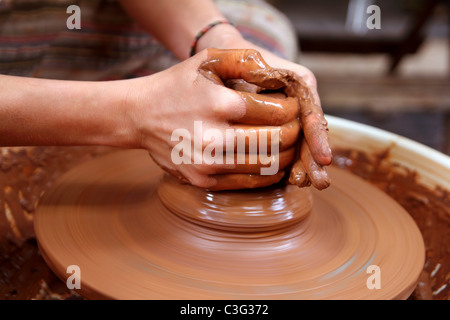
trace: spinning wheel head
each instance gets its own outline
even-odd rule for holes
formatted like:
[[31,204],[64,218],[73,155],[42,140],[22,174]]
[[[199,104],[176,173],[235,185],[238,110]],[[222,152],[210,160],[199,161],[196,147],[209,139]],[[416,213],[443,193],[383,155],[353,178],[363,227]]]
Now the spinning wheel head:
[[[332,167],[329,172],[334,184],[324,191],[288,186],[241,192],[225,192],[211,193],[178,183],[167,177],[159,167],[152,163],[145,151],[130,150],[117,152],[88,162],[62,176],[42,200],[35,216],[35,230],[42,255],[53,270],[64,281],[69,277],[67,266],[77,265],[81,272],[81,287],[78,292],[87,298],[144,299],[260,299],[392,299],[407,298],[415,287],[424,262],[424,245],[420,232],[409,214],[384,193],[349,173]],[[368,286],[370,266],[378,267],[381,272],[381,288],[374,289]]]

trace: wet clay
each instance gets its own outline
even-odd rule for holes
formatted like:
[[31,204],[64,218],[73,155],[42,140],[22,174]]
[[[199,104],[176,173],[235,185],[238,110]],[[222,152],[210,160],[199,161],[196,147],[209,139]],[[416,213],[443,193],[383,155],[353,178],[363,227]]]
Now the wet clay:
[[[69,276],[66,272],[68,265],[78,264],[82,272],[80,294],[86,298],[149,299],[406,299],[414,289],[423,267],[425,252],[421,235],[413,220],[403,208],[378,189],[361,179],[343,170],[331,167],[329,172],[334,184],[323,192],[312,188],[302,189],[295,186],[282,184],[259,190],[247,190],[244,197],[241,192],[208,192],[186,184],[182,187],[156,165],[151,163],[146,151],[130,150],[117,152],[88,162],[68,172],[44,195],[35,217],[35,229],[42,255],[53,271],[63,280]],[[369,266],[378,266],[381,271],[381,289],[369,289],[367,284],[371,274],[366,272]],[[297,201],[313,196],[311,211],[308,201]]]
[[48,267],[38,250],[33,225],[34,213],[42,195],[61,175],[77,165],[115,150],[112,148],[94,147],[21,147],[19,148],[0,148],[0,299],[72,299],[81,298],[76,292],[67,289],[65,283],[61,282]]
[[427,300],[435,299],[440,300],[450,300],[450,192],[438,186],[432,189],[420,182],[420,176],[415,172],[403,166],[390,162],[389,149],[383,150],[377,153],[369,154],[355,150],[334,149],[334,165],[353,173],[374,185],[394,199],[409,213],[419,227],[423,236],[426,248],[426,259],[419,283],[410,299]]

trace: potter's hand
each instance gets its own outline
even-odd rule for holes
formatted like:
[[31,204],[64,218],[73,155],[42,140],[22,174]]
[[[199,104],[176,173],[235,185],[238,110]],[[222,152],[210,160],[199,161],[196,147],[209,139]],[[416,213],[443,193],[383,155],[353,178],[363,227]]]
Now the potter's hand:
[[[265,68],[273,67],[281,70],[289,78],[294,82],[297,81],[303,85],[297,87],[291,86],[292,90],[289,92],[284,92],[289,96],[295,96],[299,97],[300,109],[300,117],[304,139],[302,138],[300,142],[300,153],[292,168],[289,181],[294,184],[301,186],[306,186],[312,184],[318,189],[323,189],[329,186],[330,183],[325,165],[326,166],[332,163],[332,155],[328,140],[328,133],[327,124],[320,104],[320,100],[317,91],[316,79],[311,71],[302,66],[281,58],[243,39],[237,31],[229,26],[218,26],[206,34],[199,43],[199,48],[212,47],[228,49],[248,48],[252,48],[260,52],[265,61],[259,63],[266,64]],[[289,86],[289,83],[283,84]],[[257,73],[253,75],[257,77]]]
[[324,117],[317,91],[317,84],[314,76],[309,70],[302,66],[280,58],[266,52],[266,54],[272,66],[292,71],[295,75],[302,85],[298,92],[300,108],[300,116],[303,132],[303,138],[300,142],[300,152],[299,157],[293,165],[290,173],[289,182],[297,185],[301,187],[311,185],[320,190],[327,188],[330,184],[326,166],[330,165],[332,160],[332,154],[328,138],[328,131],[327,122]]
[[[263,95],[235,91],[226,87],[223,80],[240,78],[251,80],[262,70],[254,50],[219,51],[210,49],[203,51],[191,58],[169,69],[152,76],[130,80],[129,93],[130,101],[135,101],[129,110],[137,129],[141,147],[146,148],[154,160],[164,169],[180,179],[197,186],[213,190],[264,187],[280,181],[284,174],[283,170],[294,161],[297,138],[300,129],[298,121],[298,104],[296,99],[283,96]],[[233,135],[227,135],[231,128],[234,133],[250,136],[254,133],[258,139],[268,144],[268,149],[273,150],[276,146],[280,151],[275,167],[271,157],[266,158],[270,163],[262,161],[260,157],[261,153],[249,152],[248,147],[259,147],[259,143],[246,141],[246,149],[239,149],[239,144]],[[258,84],[272,89],[280,86],[279,82],[259,79]],[[261,175],[262,168],[275,170]],[[250,160],[255,160],[254,164],[249,164]],[[245,160],[241,165],[238,159]]]

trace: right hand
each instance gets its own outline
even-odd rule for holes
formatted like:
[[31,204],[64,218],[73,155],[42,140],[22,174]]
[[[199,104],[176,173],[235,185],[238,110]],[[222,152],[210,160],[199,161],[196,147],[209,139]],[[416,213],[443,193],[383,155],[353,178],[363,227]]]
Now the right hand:
[[[165,170],[181,180],[196,186],[213,190],[251,188],[268,186],[280,181],[284,174],[284,169],[293,163],[295,155],[295,145],[299,136],[298,103],[296,99],[291,97],[267,95],[235,91],[223,85],[226,80],[251,78],[254,71],[262,71],[265,67],[261,63],[259,54],[254,50],[223,50],[207,49],[169,69],[151,76],[130,80],[126,102],[134,101],[128,109],[135,131],[138,146],[147,149],[154,160]],[[258,137],[269,130],[276,129],[281,140],[277,142],[280,149],[278,170],[272,175],[260,175],[260,168],[268,166],[259,164],[225,164],[217,164],[195,163],[194,159],[201,159],[205,148],[213,142],[204,136],[195,138],[194,121],[202,121],[202,130],[203,134],[210,129],[218,129],[223,135],[223,141],[215,141],[217,149],[226,150],[225,130],[232,129],[238,132],[250,132],[256,130]],[[202,146],[194,146],[190,156],[190,163],[176,165],[172,160],[172,150],[180,141],[171,141],[172,133],[178,129],[186,129],[192,140],[201,138]],[[255,80],[260,87],[271,89],[279,89],[281,84],[268,78]],[[249,158],[255,155],[245,154]]]

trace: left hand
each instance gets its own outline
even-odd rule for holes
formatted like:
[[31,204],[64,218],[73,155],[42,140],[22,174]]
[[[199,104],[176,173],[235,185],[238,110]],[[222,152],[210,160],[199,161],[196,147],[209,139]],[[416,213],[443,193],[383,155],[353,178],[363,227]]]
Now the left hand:
[[270,67],[289,70],[295,73],[299,76],[304,87],[308,90],[308,94],[311,101],[306,101],[300,100],[300,109],[308,110],[305,112],[300,112],[304,138],[300,143],[300,153],[299,158],[294,164],[291,170],[289,182],[301,186],[306,186],[310,184],[321,190],[328,187],[330,183],[325,166],[330,165],[332,160],[332,153],[329,145],[327,124],[321,107],[320,100],[317,90],[317,82],[313,73],[307,68],[303,66],[281,58],[271,52],[259,47],[244,39],[234,27],[227,25],[219,25],[212,29],[202,37],[198,43],[197,49],[201,50],[205,48],[211,47],[223,49],[255,49],[259,51],[264,59]]

